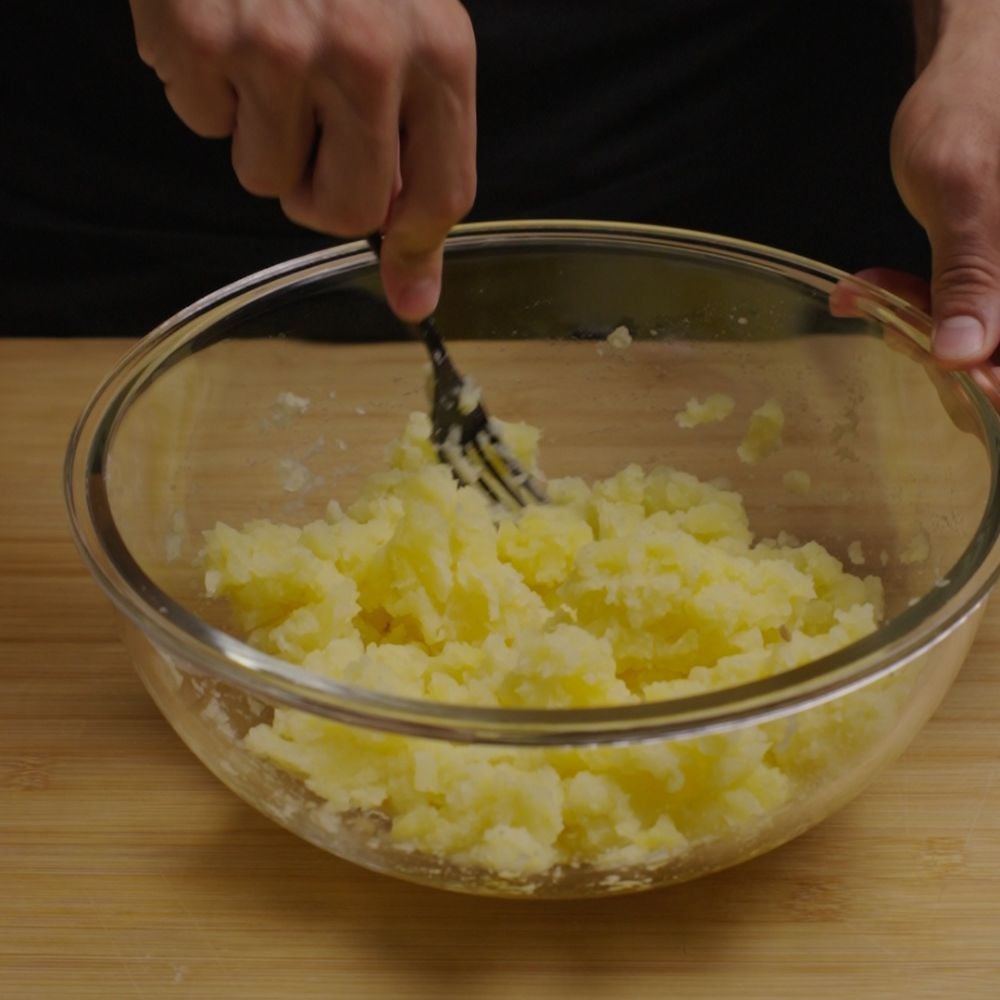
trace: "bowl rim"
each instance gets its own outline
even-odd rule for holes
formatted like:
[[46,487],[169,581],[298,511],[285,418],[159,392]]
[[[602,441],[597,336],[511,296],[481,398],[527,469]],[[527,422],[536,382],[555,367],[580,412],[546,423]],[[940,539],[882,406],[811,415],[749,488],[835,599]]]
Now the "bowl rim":
[[[982,519],[958,566],[978,542],[984,553],[961,579],[933,589],[873,634],[833,653],[779,674],[719,690],[662,701],[594,708],[516,709],[450,704],[395,696],[330,680],[263,652],[206,623],[165,594],[137,565],[115,526],[105,485],[106,452],[129,401],[218,319],[298,281],[372,265],[375,259],[366,243],[358,240],[287,260],[222,287],[168,318],[127,351],[98,386],[73,427],[64,462],[64,492],[73,538],[90,573],[125,618],[141,629],[169,663],[229,682],[257,698],[352,725],[436,739],[514,745],[581,745],[705,735],[787,715],[858,689],[908,664],[974,616],[1000,574],[1000,416],[968,373],[937,371],[978,424],[990,465],[989,495]],[[445,251],[510,245],[646,245],[730,261],[792,278],[828,292],[839,283],[850,284],[862,315],[908,336],[921,363],[929,365],[929,317],[902,299],[854,275],[798,255],[740,239],[663,226],[581,220],[524,220],[458,225],[447,240]]]

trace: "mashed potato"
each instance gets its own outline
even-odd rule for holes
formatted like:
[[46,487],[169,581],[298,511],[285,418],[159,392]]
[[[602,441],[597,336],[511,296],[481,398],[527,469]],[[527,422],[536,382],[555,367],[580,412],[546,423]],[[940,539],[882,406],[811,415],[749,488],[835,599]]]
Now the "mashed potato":
[[755,464],[781,447],[785,416],[780,404],[775,399],[769,399],[753,412],[744,438],[737,450],[740,460],[747,464]]
[[725,394],[711,394],[704,401],[693,397],[688,401],[684,409],[675,414],[675,421],[681,428],[693,428],[703,424],[719,422],[725,419],[734,411],[735,401],[732,397]]
[[607,338],[607,343],[617,350],[624,350],[632,345],[633,339],[631,333],[626,325],[620,325],[611,331]]
[[[705,692],[775,674],[833,651],[873,631],[882,612],[881,582],[852,576],[818,544],[754,539],[739,495],[673,469],[630,466],[600,483],[567,478],[548,483],[549,502],[513,514],[498,512],[476,488],[461,488],[432,452],[427,417],[415,413],[395,448],[388,470],[372,477],[346,512],[332,502],[326,518],[301,527],[258,520],[238,529],[220,523],[206,535],[205,581],[208,594],[227,599],[250,643],[329,678],[411,698],[482,706],[552,708],[633,704]],[[394,844],[509,879],[524,879],[566,864],[610,869],[663,862],[698,842],[750,828],[790,801],[799,785],[830,763],[835,739],[855,740],[858,734],[838,720],[835,736],[783,721],[695,739],[627,746],[540,749],[465,745],[373,732],[281,708],[245,737],[251,750],[297,776],[322,800],[327,821],[361,813],[382,816]],[[522,425],[505,425],[505,435],[530,467],[538,434]]]

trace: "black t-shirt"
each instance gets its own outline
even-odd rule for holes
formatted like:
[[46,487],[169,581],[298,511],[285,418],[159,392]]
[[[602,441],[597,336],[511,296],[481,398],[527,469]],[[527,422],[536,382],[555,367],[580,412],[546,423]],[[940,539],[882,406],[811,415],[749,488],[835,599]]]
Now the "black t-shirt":
[[[912,42],[905,0],[616,0],[466,0],[478,39],[479,191],[472,219],[568,217],[653,222],[733,235],[791,250],[849,269],[878,264],[926,273],[927,243],[893,189],[887,157],[891,117],[912,76]],[[6,334],[139,334],[203,293],[262,266],[328,245],[332,240],[289,224],[273,201],[251,197],[240,188],[231,171],[228,142],[200,140],[175,118],[154,75],[137,58],[126,3],[69,4],[52,0],[14,0],[4,6],[0,214],[5,264],[0,270]]]

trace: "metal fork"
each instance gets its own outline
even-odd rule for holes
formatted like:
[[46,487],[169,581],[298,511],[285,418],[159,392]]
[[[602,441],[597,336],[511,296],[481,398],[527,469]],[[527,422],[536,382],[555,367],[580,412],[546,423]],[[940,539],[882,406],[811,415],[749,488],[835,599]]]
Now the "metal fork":
[[[546,502],[543,484],[520,464],[502,438],[496,423],[487,413],[478,398],[478,390],[454,366],[431,316],[416,324],[411,324],[428,350],[433,371],[433,394],[431,410],[431,437],[440,458],[449,465],[456,479],[463,485],[476,485],[496,504],[524,507],[533,502]],[[376,233],[367,237],[367,242],[378,259],[381,255],[382,234]]]

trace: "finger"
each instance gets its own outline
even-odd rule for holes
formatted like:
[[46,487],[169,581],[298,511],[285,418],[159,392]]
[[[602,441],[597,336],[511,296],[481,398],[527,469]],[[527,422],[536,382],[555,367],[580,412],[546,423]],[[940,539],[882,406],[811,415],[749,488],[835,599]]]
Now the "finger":
[[857,272],[857,277],[874,285],[907,302],[919,310],[929,313],[931,306],[931,294],[929,285],[926,279],[910,273],[887,268],[868,268]]
[[966,367],[988,359],[1000,343],[1000,249],[983,229],[985,220],[977,217],[957,225],[951,222],[931,232],[933,273],[931,286],[933,319],[932,352],[940,363],[950,367]]
[[[924,312],[930,311],[930,292],[926,281],[912,274],[885,268],[868,268],[838,282],[830,294],[829,306],[831,315],[842,318],[865,317],[872,318],[871,289],[865,285],[873,285],[892,294]],[[891,349],[907,356],[921,364],[927,365],[929,360],[925,349],[905,333],[890,323],[883,322],[881,326],[884,343]]]
[[859,317],[864,311],[858,302],[869,293],[860,282],[874,285],[907,302],[916,308],[926,312],[930,312],[930,288],[925,280],[909,273],[886,268],[869,268],[857,272],[849,278],[842,279],[831,291],[829,304],[831,315],[839,317]]
[[348,87],[325,76],[314,84],[313,99],[319,132],[315,155],[311,167],[297,187],[281,200],[288,217],[305,226],[344,237],[364,235],[379,228],[387,216],[392,195],[398,154],[399,90],[396,80],[388,75],[370,78],[368,87]]
[[380,264],[381,279],[389,305],[400,318],[408,322],[418,322],[433,313],[436,308],[440,297],[443,269],[444,237],[444,233],[434,243],[413,256],[394,247],[391,239],[386,235],[383,244],[383,253]]
[[899,186],[912,211],[927,231],[932,251],[932,354],[944,367],[968,367],[988,359],[1000,342],[1000,245],[995,238],[1000,224],[1000,159],[994,149],[985,146],[974,128],[963,128],[964,121],[950,122],[947,131],[924,129],[918,136],[935,135],[935,142],[913,145],[909,158],[902,157],[897,172]]
[[307,174],[316,132],[315,114],[311,104],[307,102],[302,84],[293,77],[261,71],[257,73],[242,74],[237,78],[238,98],[232,141],[232,160],[235,173],[244,188],[254,194],[280,198],[294,191]]
[[475,50],[470,36],[459,39],[454,48],[439,55],[439,63],[432,68],[422,67],[411,76],[403,109],[400,161],[402,185],[386,227],[381,266],[383,284],[391,306],[404,319],[419,320],[434,310],[440,293],[443,243],[448,231],[470,210],[476,192]]
[[988,398],[995,408],[1000,409],[1000,368],[990,363],[986,363],[972,368],[970,374],[972,378]]
[[177,22],[177,11],[172,11],[162,4],[141,3],[131,0],[135,39],[139,57],[155,71],[164,86],[168,102],[180,119],[198,135],[208,138],[229,137],[235,124],[236,95],[225,73],[220,69],[222,58],[230,44],[230,32],[223,18],[202,20],[197,18],[190,24]]
[[180,119],[196,134],[204,138],[225,138],[232,134],[236,124],[237,114],[237,98],[235,90],[225,76],[209,69],[193,66],[172,76],[161,76],[169,104]]

